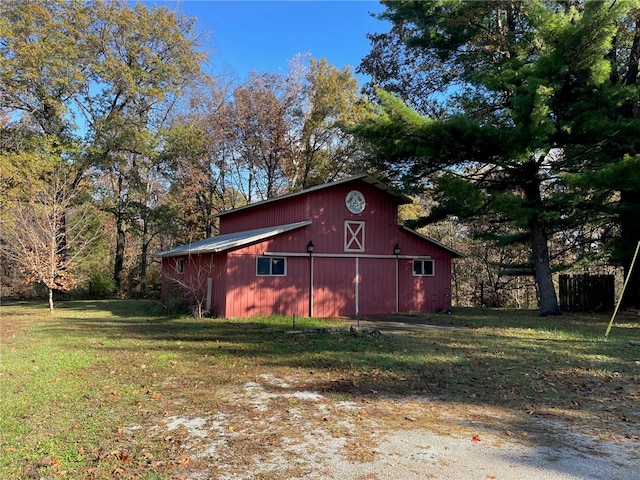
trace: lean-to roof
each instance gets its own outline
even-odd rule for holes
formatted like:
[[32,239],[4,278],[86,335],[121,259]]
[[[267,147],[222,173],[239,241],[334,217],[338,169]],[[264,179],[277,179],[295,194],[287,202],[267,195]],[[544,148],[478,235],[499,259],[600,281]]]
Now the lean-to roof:
[[161,252],[156,255],[158,257],[169,257],[195,255],[206,253],[217,253],[233,249],[259,241],[311,224],[311,221],[302,221],[288,224],[238,232],[216,236]]

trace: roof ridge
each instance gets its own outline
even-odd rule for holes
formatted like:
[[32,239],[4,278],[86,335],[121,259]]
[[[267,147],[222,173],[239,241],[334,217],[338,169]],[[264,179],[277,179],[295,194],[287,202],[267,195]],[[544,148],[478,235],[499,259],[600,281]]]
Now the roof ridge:
[[212,215],[211,217],[215,218],[247,209],[286,199],[291,198],[327,188],[331,188],[343,184],[360,180],[382,191],[386,192],[400,204],[408,204],[413,202],[410,198],[400,193],[396,193],[386,184],[370,174],[362,173],[338,180],[335,180],[294,192],[292,192],[279,196],[255,202]]

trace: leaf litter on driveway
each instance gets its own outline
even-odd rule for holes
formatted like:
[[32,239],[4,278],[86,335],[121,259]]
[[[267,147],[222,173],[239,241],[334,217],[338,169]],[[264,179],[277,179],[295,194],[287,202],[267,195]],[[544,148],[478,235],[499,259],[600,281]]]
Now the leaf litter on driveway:
[[[338,400],[320,393],[297,388],[295,378],[280,379],[272,375],[262,375],[254,381],[247,382],[229,395],[230,411],[219,411],[198,417],[168,416],[163,427],[168,432],[185,429],[185,437],[181,447],[192,461],[186,462],[176,478],[188,480],[221,479],[369,479],[517,480],[607,480],[636,480],[640,454],[637,436],[599,439],[580,431],[574,424],[555,419],[541,418],[535,419],[537,433],[506,431],[496,424],[500,419],[466,422],[450,418],[450,430],[440,422],[432,429],[420,420],[424,414],[419,400],[382,399],[372,403]],[[401,409],[405,424],[389,425],[385,416]],[[534,443],[532,437],[540,438],[541,434],[553,440]]]

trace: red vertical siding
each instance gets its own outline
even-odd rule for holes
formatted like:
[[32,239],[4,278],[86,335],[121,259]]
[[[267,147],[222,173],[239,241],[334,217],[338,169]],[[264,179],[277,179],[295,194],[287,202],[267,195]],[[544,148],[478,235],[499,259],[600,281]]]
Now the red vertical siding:
[[309,273],[309,262],[307,257],[291,257],[287,258],[286,276],[256,276],[256,259],[266,251],[273,250],[283,239],[278,241],[267,241],[229,253],[227,261],[227,282],[226,317],[241,317],[275,313],[289,315],[306,316],[308,311]]
[[[225,255],[202,254],[189,256],[168,257],[162,259],[162,301],[171,302],[178,298],[186,299],[190,304],[194,304],[197,299],[203,301],[203,307],[206,307],[207,301],[206,297],[209,279],[212,279],[211,313],[215,315],[224,315],[221,306],[220,298],[224,298],[224,270]],[[184,262],[184,269],[182,273],[176,272],[176,263],[179,259]]]
[[451,265],[449,258],[443,259],[435,259],[435,276],[413,276],[412,259],[400,259],[399,264],[400,276],[399,285],[400,311],[409,312],[434,311],[440,309],[447,310],[450,306],[450,299],[451,277],[450,271]]
[[309,218],[309,198],[305,196],[298,196],[281,200],[274,200],[261,205],[260,204],[225,214],[220,217],[220,234],[224,234],[272,226],[282,225],[299,221],[305,220]]
[[316,257],[314,261],[314,316],[328,318],[355,315],[355,258],[330,258]]
[[226,302],[227,280],[226,272],[227,266],[227,255],[222,253],[218,254],[215,254],[215,267],[214,282],[211,303],[212,301],[212,313],[217,316],[226,317]]
[[[366,221],[367,238],[372,241],[367,242],[367,253],[391,253],[393,245],[389,230],[397,225],[397,205],[388,194],[363,182],[353,182],[311,192],[307,195],[296,196],[268,202],[222,215],[220,223],[220,233],[223,234],[271,226],[282,225],[312,219],[309,235],[313,240],[319,251],[326,253],[343,253],[344,233],[344,220]],[[359,215],[352,214],[346,209],[344,200],[348,192],[356,188],[365,195],[367,203],[365,211]]]
[[360,281],[358,291],[358,301],[359,313],[363,315],[367,315],[383,313],[392,313],[396,311],[395,296],[395,258],[391,259],[381,259],[363,258],[359,260],[359,275]]
[[[355,180],[260,204],[222,215],[220,229],[221,234],[311,220],[309,225],[255,244],[218,254],[197,256],[185,261],[185,272],[182,278],[194,280],[202,268],[195,265],[212,261],[207,276],[213,278],[212,311],[228,318],[275,313],[302,316],[309,315],[310,261],[305,249],[310,239],[315,245],[313,260],[313,314],[317,317],[329,317],[391,313],[396,312],[396,259],[392,251],[397,243],[401,250],[398,262],[398,311],[405,312],[450,308],[451,274],[451,253],[432,243],[397,226],[397,200],[386,192],[359,180]],[[286,276],[256,276],[256,259],[266,252],[280,252],[288,258]],[[364,250],[360,252],[345,252],[345,221],[364,222]],[[350,214],[344,203],[347,192],[358,188],[366,197],[366,209],[359,215]],[[430,257],[435,261],[435,276],[413,276],[412,259]],[[170,272],[176,258],[163,258],[163,272]]]
[[[312,233],[318,252],[327,253],[344,253],[344,236],[345,220],[365,222],[365,253],[379,253],[392,254],[393,244],[390,235],[397,233],[397,206],[386,193],[363,183],[341,185],[333,189],[322,190],[314,194],[311,204]],[[365,196],[367,204],[365,211],[361,214],[357,215],[350,213],[346,208],[344,200],[348,192],[356,188],[362,192]]]

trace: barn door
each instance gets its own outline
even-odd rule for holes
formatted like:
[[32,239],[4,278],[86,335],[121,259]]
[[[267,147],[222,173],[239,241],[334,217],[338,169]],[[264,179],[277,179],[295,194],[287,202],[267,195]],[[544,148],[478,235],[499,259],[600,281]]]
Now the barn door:
[[206,305],[206,310],[207,312],[211,312],[212,301],[213,289],[213,278],[207,278],[207,284]]
[[358,290],[358,301],[357,306],[358,314],[367,315],[393,313],[396,309],[395,264],[395,259],[365,258],[360,258],[358,264],[358,281],[356,285]]
[[313,287],[313,312],[316,317],[329,317],[352,316],[356,310],[354,280],[356,276],[355,269],[355,263],[353,258],[337,258],[315,257]]

